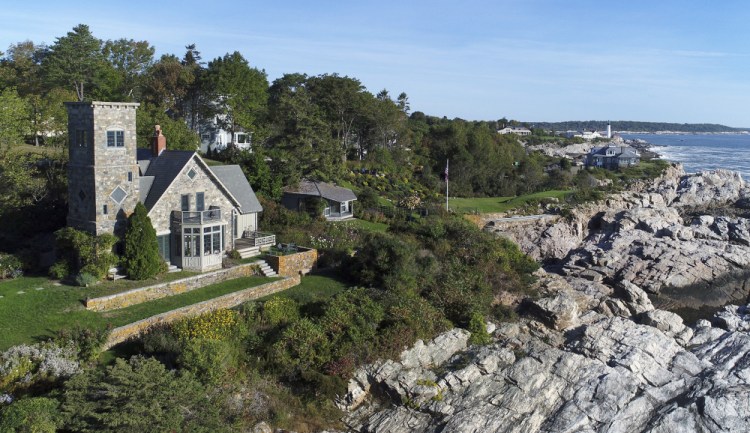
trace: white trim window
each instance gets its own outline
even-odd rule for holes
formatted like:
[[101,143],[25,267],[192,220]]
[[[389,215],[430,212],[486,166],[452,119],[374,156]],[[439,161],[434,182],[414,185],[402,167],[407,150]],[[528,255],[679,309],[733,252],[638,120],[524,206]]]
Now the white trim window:
[[223,225],[218,225],[214,226],[203,227],[203,255],[205,256],[215,254],[220,254],[223,250]]
[[184,228],[183,231],[184,237],[183,235],[184,242],[183,257],[200,257],[200,228]]

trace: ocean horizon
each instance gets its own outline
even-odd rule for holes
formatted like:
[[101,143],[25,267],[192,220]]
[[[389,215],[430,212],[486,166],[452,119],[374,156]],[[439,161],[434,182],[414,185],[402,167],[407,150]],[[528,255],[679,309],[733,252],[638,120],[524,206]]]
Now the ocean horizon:
[[739,172],[745,181],[750,181],[750,154],[744,152],[750,151],[750,134],[619,134],[625,139],[640,139],[654,145],[650,150],[660,155],[661,159],[682,163],[686,172],[691,173],[708,170],[725,169]]

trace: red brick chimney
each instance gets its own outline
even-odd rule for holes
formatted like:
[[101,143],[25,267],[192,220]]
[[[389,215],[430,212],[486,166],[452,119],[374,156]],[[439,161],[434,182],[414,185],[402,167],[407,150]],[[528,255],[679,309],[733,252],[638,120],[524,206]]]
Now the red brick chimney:
[[166,137],[162,133],[160,125],[155,125],[155,133],[153,138],[152,147],[152,153],[154,157],[159,156],[166,148]]

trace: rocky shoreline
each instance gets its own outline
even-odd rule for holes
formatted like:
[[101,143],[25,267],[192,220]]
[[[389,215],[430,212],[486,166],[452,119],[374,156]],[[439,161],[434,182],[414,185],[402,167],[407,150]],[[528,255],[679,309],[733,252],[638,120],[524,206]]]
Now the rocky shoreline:
[[[741,213],[749,191],[738,174],[722,171],[685,175],[680,166],[675,166],[650,186],[576,209],[569,218],[543,219],[518,225],[490,222],[486,229],[516,240],[525,252],[553,266],[559,273],[538,272],[537,288],[540,297],[523,301],[523,316],[518,322],[487,326],[494,338],[490,346],[468,346],[469,333],[458,328],[403,352],[399,361],[384,361],[361,368],[350,382],[348,393],[337,402],[347,413],[345,421],[352,432],[699,432],[750,431],[750,307],[733,305],[723,307],[709,320],[700,320],[687,327],[680,316],[659,306],[693,305],[699,302],[739,299],[746,304],[746,271],[750,266],[750,226]],[[719,290],[711,283],[723,278],[731,282],[736,274],[744,277],[736,290]],[[720,208],[740,209],[730,216],[720,216]]]

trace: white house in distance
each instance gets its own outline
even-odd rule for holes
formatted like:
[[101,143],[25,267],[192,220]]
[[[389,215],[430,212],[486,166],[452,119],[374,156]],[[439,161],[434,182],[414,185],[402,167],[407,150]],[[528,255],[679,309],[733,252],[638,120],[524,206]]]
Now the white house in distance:
[[582,138],[587,141],[589,141],[600,138],[612,139],[611,124],[608,122],[606,131],[587,130],[583,131],[566,131],[565,135],[569,138],[578,137]]
[[246,132],[243,130],[238,130],[232,131],[224,129],[223,125],[225,125],[224,119],[227,115],[219,114],[208,119],[201,121],[198,126],[198,131],[200,138],[200,151],[205,154],[209,151],[221,151],[232,146],[242,150],[248,150],[252,152],[252,132]]
[[515,134],[521,136],[527,136],[532,134],[532,133],[529,129],[521,127],[506,127],[497,131],[498,134]]

